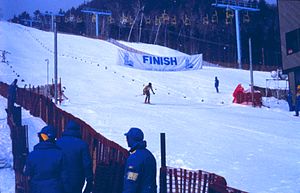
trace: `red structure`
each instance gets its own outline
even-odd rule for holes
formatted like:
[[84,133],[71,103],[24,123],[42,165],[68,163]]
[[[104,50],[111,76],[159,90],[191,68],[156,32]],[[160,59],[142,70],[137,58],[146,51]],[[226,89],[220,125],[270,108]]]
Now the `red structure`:
[[235,189],[228,186],[226,181],[224,177],[215,174],[200,170],[190,170],[179,168],[166,167],[165,169],[161,168],[161,173],[166,172],[166,193],[247,193],[247,192]]
[[260,108],[262,105],[262,95],[260,91],[254,91],[253,96],[253,102],[252,99],[252,94],[250,90],[245,90],[243,86],[240,84],[238,84],[238,85],[234,91],[233,94],[234,100],[233,98],[233,103],[235,103],[247,105],[259,106]]

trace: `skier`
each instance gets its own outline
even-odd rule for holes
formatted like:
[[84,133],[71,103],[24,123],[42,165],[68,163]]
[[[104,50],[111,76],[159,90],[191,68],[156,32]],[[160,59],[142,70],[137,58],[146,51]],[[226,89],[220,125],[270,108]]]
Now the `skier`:
[[219,81],[216,75],[215,80],[215,84],[216,92],[219,93],[219,88],[218,90],[219,85]]
[[148,85],[144,87],[143,91],[143,95],[146,95],[144,103],[146,103],[150,104],[150,89],[154,95],[155,94],[152,88],[152,84],[150,82]]
[[292,96],[292,92],[290,91],[288,91],[287,100],[289,107],[289,111],[294,111],[293,101]]

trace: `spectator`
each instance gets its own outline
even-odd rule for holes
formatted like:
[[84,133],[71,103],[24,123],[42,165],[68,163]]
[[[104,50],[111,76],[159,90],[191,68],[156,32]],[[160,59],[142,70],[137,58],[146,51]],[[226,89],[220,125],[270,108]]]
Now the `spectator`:
[[130,148],[129,152],[130,154],[126,162],[125,168],[125,172],[123,189],[123,193],[157,193],[156,176],[156,162],[155,158],[152,154],[146,147],[146,141],[144,141],[144,135],[142,131],[138,128],[131,128],[128,132],[124,134],[126,137],[128,145]]
[[57,141],[57,145],[62,149],[66,156],[66,160],[67,166],[66,170],[68,177],[68,183],[65,188],[65,193],[81,193],[86,180],[87,183],[85,188],[84,193],[92,192],[93,184],[93,179],[92,162],[88,146],[86,142],[81,139],[80,127],[77,123],[73,121],[69,121],[66,126],[61,138]]
[[143,91],[143,95],[146,95],[144,103],[146,103],[150,104],[150,89],[154,95],[155,94],[152,88],[152,84],[150,82],[148,85],[144,87]]
[[8,105],[7,107],[8,111],[11,111],[14,106],[14,104],[16,101],[17,84],[17,81],[19,80],[15,79],[14,80],[11,84],[8,89]]
[[287,100],[289,107],[289,111],[294,111],[294,108],[292,96],[292,92],[290,91],[288,91]]
[[216,75],[215,80],[215,84],[216,92],[219,93],[219,88],[218,90],[219,85],[219,81]]
[[24,170],[25,175],[29,176],[30,188],[30,193],[63,193],[63,185],[66,181],[66,176],[65,169],[66,165],[64,155],[61,149],[56,146],[55,142],[56,134],[55,129],[51,126],[45,126],[38,134],[40,142],[34,146],[34,150],[28,155],[26,163]]
[[296,100],[295,109],[295,116],[299,116],[300,104],[300,85],[298,85],[297,88]]

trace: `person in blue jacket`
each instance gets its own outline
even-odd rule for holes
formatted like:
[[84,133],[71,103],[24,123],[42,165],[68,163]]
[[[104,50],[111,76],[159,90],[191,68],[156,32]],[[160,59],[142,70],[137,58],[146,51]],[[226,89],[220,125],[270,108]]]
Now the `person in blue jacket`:
[[66,165],[64,155],[61,149],[55,145],[56,131],[52,126],[44,126],[38,135],[40,142],[34,146],[34,150],[28,155],[24,169],[24,174],[29,177],[30,191],[32,193],[64,193],[63,185],[66,181],[67,177],[65,171]]
[[296,100],[295,109],[295,116],[299,116],[300,106],[300,85],[298,85],[297,88]]
[[293,101],[292,96],[293,98],[292,93],[291,91],[288,91],[287,100],[289,108],[289,111],[294,111]]
[[215,80],[215,84],[216,92],[219,93],[219,87],[218,89],[219,85],[219,81],[216,75]]
[[123,188],[123,193],[157,193],[156,176],[156,162],[155,158],[151,152],[146,148],[146,141],[144,141],[144,135],[142,131],[138,128],[131,128],[128,132],[124,134],[126,137],[128,145],[130,148],[129,152],[130,154],[126,162],[125,168]]
[[88,193],[92,192],[93,184],[93,179],[92,162],[88,146],[86,142],[81,139],[80,126],[76,122],[71,120],[67,123],[64,131],[61,138],[57,140],[57,144],[63,151],[65,153],[67,165],[68,184],[65,185],[65,193],[81,193],[86,180],[87,183],[84,190],[84,193]]

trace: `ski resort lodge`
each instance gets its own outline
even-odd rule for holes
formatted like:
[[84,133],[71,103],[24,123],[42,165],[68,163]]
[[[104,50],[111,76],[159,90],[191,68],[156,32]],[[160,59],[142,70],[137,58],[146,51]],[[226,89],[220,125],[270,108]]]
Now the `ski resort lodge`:
[[289,87],[295,96],[297,85],[300,85],[300,11],[299,13],[300,7],[300,0],[278,0],[278,5],[279,19],[280,29],[281,49],[282,55],[283,69],[284,73],[288,74],[289,80]]

